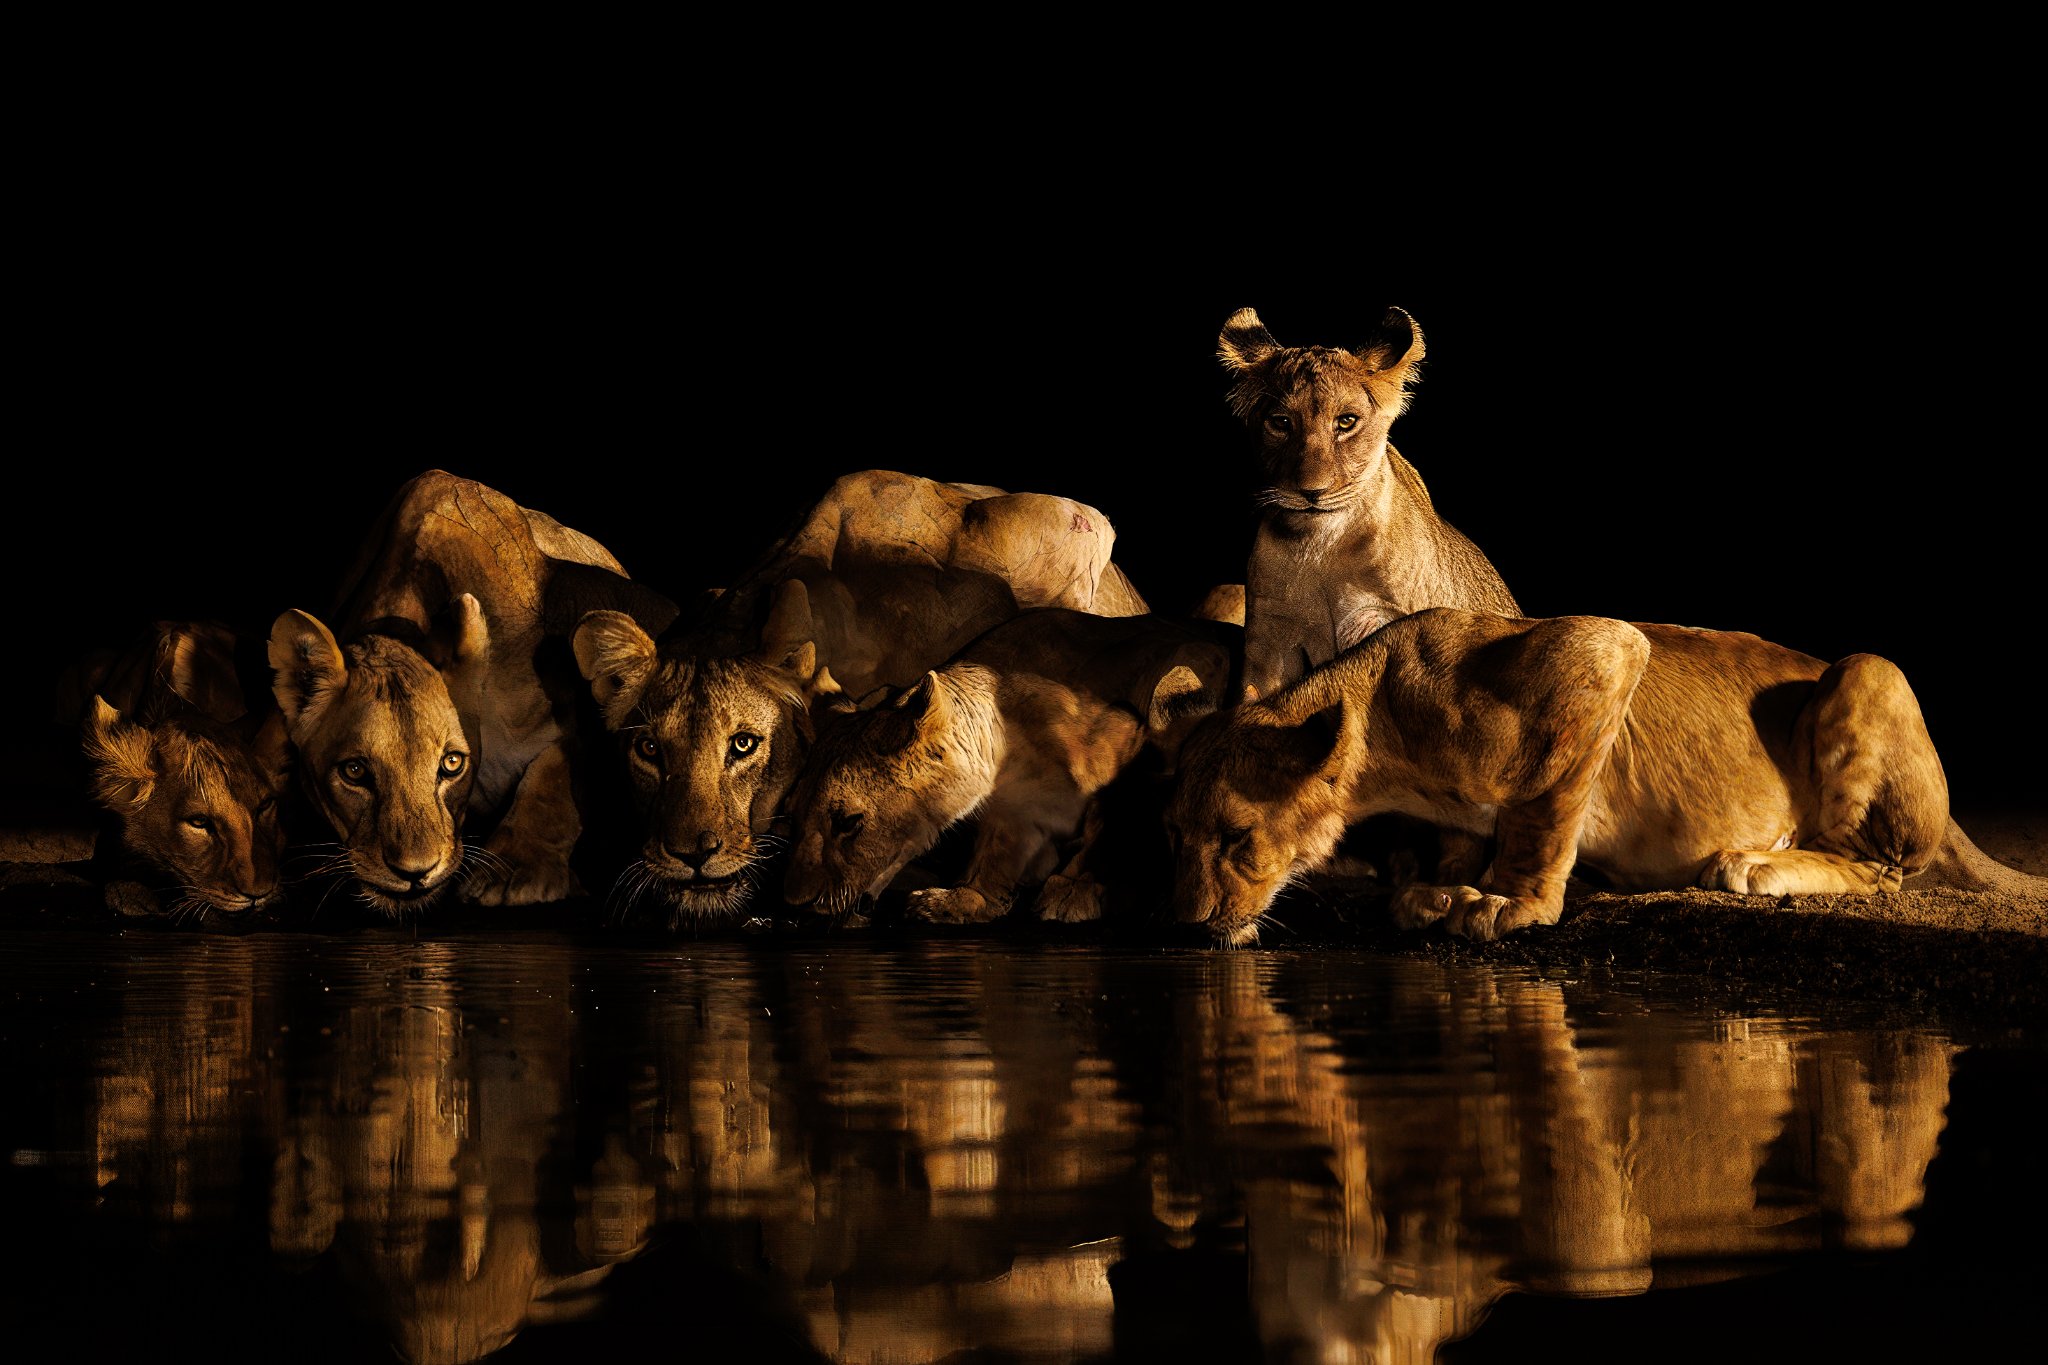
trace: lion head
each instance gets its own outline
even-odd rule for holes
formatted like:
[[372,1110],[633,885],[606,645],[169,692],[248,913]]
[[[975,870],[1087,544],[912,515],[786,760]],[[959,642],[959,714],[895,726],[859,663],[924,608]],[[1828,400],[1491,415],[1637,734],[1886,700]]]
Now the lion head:
[[751,901],[761,866],[779,845],[769,832],[802,763],[809,738],[806,690],[817,672],[807,596],[801,582],[790,581],[777,591],[757,649],[742,653],[700,634],[679,633],[658,644],[629,614],[600,610],[584,616],[571,643],[608,729],[621,737],[639,806],[649,822],[640,863],[628,872],[681,915],[700,918],[738,911]]
[[993,786],[999,761],[993,673],[975,665],[955,665],[942,676],[934,671],[878,708],[840,716],[824,730],[790,798],[791,854],[785,877],[785,900],[833,915],[855,907],[863,896],[877,896],[910,861],[928,851],[947,827],[969,814]]
[[277,805],[289,772],[283,726],[275,714],[228,723],[194,710],[159,717],[126,718],[97,694],[91,699],[83,727],[83,745],[97,802],[118,819],[120,849],[165,876],[183,895],[172,909],[191,904],[238,914],[259,908],[277,897],[283,838]]
[[1341,706],[1300,714],[1276,704],[1250,703],[1204,722],[1181,749],[1179,774],[1165,820],[1176,868],[1172,903],[1179,921],[1205,924],[1219,941],[1238,945],[1257,939],[1257,921],[1281,891],[1300,875],[1323,864],[1335,849],[1348,822],[1338,793],[1348,747]]
[[455,881],[466,857],[461,832],[475,768],[475,747],[466,732],[457,698],[473,698],[488,653],[488,632],[477,598],[466,593],[454,604],[452,629],[436,637],[419,636],[417,648],[389,634],[369,633],[344,649],[324,624],[303,611],[288,611],[275,620],[268,643],[274,692],[298,757],[305,792],[340,837],[342,850],[334,865],[352,873],[366,902],[389,915],[427,907]]
[[1390,427],[1407,405],[1407,386],[1417,377],[1424,352],[1423,334],[1405,310],[1390,308],[1364,343],[1352,351],[1333,347],[1281,347],[1252,310],[1246,307],[1228,318],[1219,336],[1218,356],[1236,381],[1229,394],[1231,408],[1258,436],[1266,483],[1259,497],[1265,507],[1312,515],[1341,511],[1351,505],[1384,455]]

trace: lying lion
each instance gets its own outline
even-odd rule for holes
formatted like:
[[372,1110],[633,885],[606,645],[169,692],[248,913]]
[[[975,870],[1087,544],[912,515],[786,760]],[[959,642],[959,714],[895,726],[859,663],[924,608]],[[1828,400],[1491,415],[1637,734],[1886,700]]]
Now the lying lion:
[[268,705],[247,707],[233,661],[234,637],[225,627],[209,622],[162,621],[124,652],[99,656],[68,682],[91,694],[84,704],[81,738],[95,800],[112,819],[113,829],[99,840],[94,861],[108,871],[107,901],[123,913],[144,914],[158,911],[160,891],[176,917],[211,909],[238,916],[276,898],[284,837],[277,808],[290,768],[282,718]]
[[659,641],[620,612],[594,611],[574,634],[575,656],[609,728],[625,739],[629,769],[650,826],[636,875],[680,913],[700,916],[736,911],[750,902],[761,866],[776,846],[768,833],[804,760],[810,700],[832,683],[858,697],[880,686],[908,686],[989,628],[1030,607],[1065,607],[1112,617],[1140,613],[1146,606],[1110,557],[1115,533],[1101,512],[1071,499],[931,480],[879,469],[843,476],[753,571]]
[[843,717],[822,734],[789,801],[792,851],[784,888],[787,901],[836,915],[883,891],[907,864],[930,849],[948,826],[973,814],[977,825],[971,860],[960,885],[911,891],[909,913],[934,921],[978,922],[1004,915],[1021,887],[1046,882],[1039,909],[1043,918],[1076,921],[1100,917],[1102,887],[1084,871],[1085,848],[1049,882],[1062,842],[1080,834],[1092,800],[1150,743],[1170,756],[1193,724],[1223,704],[1233,666],[1233,628],[1146,615],[1110,619],[1067,610],[1030,611],[991,631],[885,706]]
[[[564,641],[576,622],[592,608],[617,608],[658,629],[675,615],[671,603],[626,577],[620,564],[597,542],[481,484],[436,469],[406,483],[372,531],[336,615],[339,631],[297,609],[276,618],[269,640],[274,692],[297,753],[303,789],[343,842],[337,861],[353,875],[365,902],[387,914],[422,909],[460,880],[467,898],[485,904],[528,904],[562,899],[580,890],[569,860],[583,823],[571,781],[577,681]],[[478,848],[464,843],[463,831],[472,824],[488,835]]]
[[1896,665],[1868,654],[1829,664],[1750,635],[1580,617],[1530,621],[1441,608],[1399,619],[1281,693],[1211,721],[1187,741],[1167,824],[1176,855],[1175,914],[1234,944],[1255,938],[1257,920],[1287,883],[1324,865],[1349,823],[1391,810],[1497,838],[1498,854],[1477,885],[1410,886],[1395,895],[1394,916],[1407,927],[1443,920],[1453,932],[1481,940],[1557,919],[1575,861],[1625,892],[1696,885],[1755,895],[1880,892],[1930,868],[1961,885],[2017,889],[2041,884],[1983,856],[1949,817],[1946,781],[1914,696]]

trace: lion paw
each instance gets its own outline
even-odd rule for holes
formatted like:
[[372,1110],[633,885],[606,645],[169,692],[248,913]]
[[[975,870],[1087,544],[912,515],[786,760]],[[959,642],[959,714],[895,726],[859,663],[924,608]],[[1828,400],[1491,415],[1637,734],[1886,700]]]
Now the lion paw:
[[1406,929],[1423,927],[1441,920],[1450,932],[1475,941],[1490,942],[1525,926],[1556,923],[1562,905],[1552,905],[1533,899],[1497,895],[1466,886],[1410,886],[1395,896],[1391,909],[1397,926]]
[[973,923],[984,922],[998,917],[1005,907],[992,904],[978,892],[966,887],[930,888],[911,892],[907,900],[907,911],[911,915],[938,923]]
[[1046,882],[1038,900],[1038,915],[1042,920],[1069,923],[1085,923],[1100,919],[1103,913],[1102,886],[1090,879],[1055,875]]
[[489,865],[477,868],[464,883],[463,897],[476,904],[490,906],[509,906],[550,903],[582,895],[583,889],[574,873],[565,863],[550,861],[529,867],[510,863]]
[[1793,888],[1768,856],[1740,850],[1722,850],[1709,858],[1698,879],[1698,885],[1705,889],[1723,890],[1745,895],[1776,896],[1790,893]]

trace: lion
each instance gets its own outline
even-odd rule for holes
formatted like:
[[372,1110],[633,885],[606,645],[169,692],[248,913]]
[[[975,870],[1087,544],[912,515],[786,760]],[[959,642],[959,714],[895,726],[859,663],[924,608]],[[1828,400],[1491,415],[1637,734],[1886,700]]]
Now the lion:
[[844,476],[751,571],[658,641],[641,624],[614,611],[594,611],[575,632],[575,657],[609,729],[620,736],[649,827],[640,863],[628,871],[634,889],[654,889],[679,919],[732,914],[751,902],[764,862],[779,847],[771,828],[797,775],[810,737],[809,703],[832,685],[858,697],[882,686],[908,687],[988,629],[1031,607],[1063,607],[1105,616],[1140,615],[1146,604],[1111,557],[1115,532],[1101,512],[1070,499],[872,470]]
[[273,903],[280,891],[279,870],[284,841],[278,806],[288,778],[289,756],[281,717],[267,706],[253,712],[246,706],[234,663],[234,635],[213,622],[159,621],[127,652],[99,656],[66,683],[89,694],[83,705],[81,739],[94,799],[112,821],[98,843],[95,860],[109,871],[107,903],[125,914],[149,914],[165,907],[178,919],[214,910],[238,917]]
[[[563,642],[589,609],[615,610],[658,630],[674,617],[674,605],[640,584],[596,541],[475,481],[434,469],[406,483],[372,532],[337,609],[338,632],[304,611],[286,611],[273,624],[269,644],[275,696],[285,718],[308,799],[341,837],[343,860],[366,904],[389,915],[424,909],[460,881],[467,899],[491,906],[559,901],[581,890],[569,858],[584,824],[571,780],[578,684]],[[489,831],[479,850],[462,838],[469,827]]]
[[1986,858],[1949,817],[1946,780],[1914,695],[1897,666],[1873,654],[1852,655],[1831,665],[1752,635],[1583,617],[1530,620],[1435,608],[1397,620],[1281,692],[1208,722],[1186,742],[1167,820],[1176,860],[1175,915],[1232,944],[1255,940],[1258,920],[1285,884],[1325,863],[1348,824],[1394,810],[1497,839],[1497,856],[1475,885],[1410,885],[1394,895],[1393,915],[1406,928],[1441,921],[1454,933],[1481,940],[1557,920],[1574,862],[1623,892],[1696,886],[1762,896],[1887,892],[1921,871],[1976,888],[2034,889],[2044,884]]
[[1266,485],[1258,497],[1263,510],[1247,569],[1244,694],[1248,700],[1270,695],[1397,617],[1438,605],[1519,617],[1521,610],[1491,562],[1471,541],[1437,514],[1421,477],[1387,440],[1392,423],[1404,412],[1425,351],[1422,332],[1407,312],[1392,307],[1358,348],[1280,346],[1250,307],[1228,318],[1219,334],[1218,357],[1236,381],[1229,393],[1230,408],[1257,435]]
[[1146,615],[1110,619],[1058,608],[1027,612],[994,629],[883,706],[842,718],[821,736],[790,799],[791,853],[785,880],[786,901],[836,915],[881,892],[911,860],[930,850],[947,827],[973,814],[977,824],[972,856],[960,885],[910,891],[907,910],[924,919],[957,923],[986,921],[1006,914],[1021,886],[1046,883],[1038,905],[1042,918],[1074,922],[1100,917],[1103,888],[1084,868],[1085,848],[1051,881],[1061,843],[1081,833],[1092,802],[1149,744],[1170,758],[1193,723],[1224,705],[1235,662],[1234,629]]

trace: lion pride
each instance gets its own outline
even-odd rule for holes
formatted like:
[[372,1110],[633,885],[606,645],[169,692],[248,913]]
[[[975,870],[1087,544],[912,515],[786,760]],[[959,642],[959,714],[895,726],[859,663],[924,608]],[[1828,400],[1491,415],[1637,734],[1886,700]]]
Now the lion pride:
[[833,684],[858,697],[880,686],[907,687],[990,627],[1032,607],[1064,607],[1106,616],[1138,615],[1147,608],[1111,556],[1115,531],[1099,510],[1065,498],[872,470],[844,476],[750,572],[659,641],[639,623],[615,611],[594,611],[574,635],[576,658],[609,728],[620,735],[649,826],[634,884],[654,889],[681,917],[735,912],[750,902],[762,867],[779,846],[771,830],[802,762],[809,735],[808,701]]

